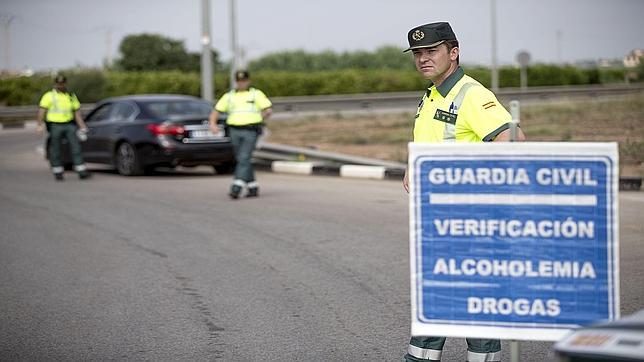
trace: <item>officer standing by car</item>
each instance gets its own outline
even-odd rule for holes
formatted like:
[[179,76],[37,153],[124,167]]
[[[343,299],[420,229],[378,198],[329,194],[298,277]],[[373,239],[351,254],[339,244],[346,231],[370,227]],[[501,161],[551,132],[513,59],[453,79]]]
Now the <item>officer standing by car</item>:
[[68,92],[66,85],[66,77],[62,75],[57,75],[54,80],[54,88],[43,95],[39,103],[39,109],[37,117],[38,124],[36,129],[38,133],[42,133],[46,121],[50,139],[49,146],[49,159],[52,172],[56,180],[62,181],[64,169],[62,158],[61,142],[63,138],[67,139],[75,171],[78,173],[80,179],[88,179],[90,175],[83,161],[80,143],[77,134],[78,129],[81,137],[87,132],[87,128],[82,118],[80,111],[80,102],[74,93]]
[[214,133],[218,132],[218,126],[217,121],[220,113],[227,113],[226,125],[235,151],[236,164],[233,182],[230,189],[229,196],[237,200],[245,186],[247,190],[246,197],[256,197],[260,194],[251,160],[252,154],[256,146],[258,136],[262,133],[265,120],[269,118],[272,112],[272,103],[262,91],[249,86],[251,82],[248,71],[237,71],[235,75],[236,87],[223,95],[216,104],[209,118],[210,129]]
[[[498,101],[495,95],[471,77],[467,76],[459,65],[459,46],[458,41],[449,23],[445,22],[438,22],[422,25],[411,29],[408,33],[409,48],[404,51],[412,51],[416,68],[431,83],[419,105],[416,115],[413,134],[414,142],[489,142],[510,141],[510,124],[512,117]],[[432,336],[416,336],[411,338],[405,361],[440,361],[446,337]],[[501,344],[499,339],[483,339],[467,338],[467,361],[501,361]],[[519,127],[516,133],[516,141],[526,140],[523,133]],[[406,171],[403,180],[403,186],[408,193],[409,189],[408,175]]]

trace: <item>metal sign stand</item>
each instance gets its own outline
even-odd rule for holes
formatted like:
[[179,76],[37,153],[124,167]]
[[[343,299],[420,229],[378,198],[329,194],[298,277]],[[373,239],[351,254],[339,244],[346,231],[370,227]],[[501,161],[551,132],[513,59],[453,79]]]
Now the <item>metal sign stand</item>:
[[[520,104],[518,100],[512,100],[510,103],[510,111],[512,118],[510,125],[510,142],[515,142],[517,135],[517,127],[520,121]],[[515,340],[510,340],[510,351],[511,355],[510,358],[511,362],[520,362],[520,347],[519,342]]]
[[[520,114],[521,110],[519,102],[520,101],[514,100],[510,102],[510,113],[512,116],[512,120],[510,123],[510,142],[515,142],[517,139],[517,127],[521,119]],[[519,362],[521,359],[521,346],[519,345],[519,341],[510,341],[510,362]]]
[[519,362],[520,360],[520,345],[518,341],[512,340],[510,342],[510,346],[511,356],[510,358],[511,362]]
[[515,143],[517,135],[517,128],[520,121],[520,104],[518,100],[512,100],[510,103],[510,111],[512,118],[510,125],[510,141]]

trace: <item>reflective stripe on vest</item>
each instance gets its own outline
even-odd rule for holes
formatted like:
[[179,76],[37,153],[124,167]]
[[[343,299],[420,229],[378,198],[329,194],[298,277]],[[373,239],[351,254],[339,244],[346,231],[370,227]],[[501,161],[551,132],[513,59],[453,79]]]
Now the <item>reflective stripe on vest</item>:
[[[229,125],[240,126],[255,124],[262,122],[261,113],[257,108],[256,103],[256,89],[251,88],[247,91],[251,93],[251,100],[246,102],[249,106],[245,107],[239,107],[237,103],[233,98],[237,92],[236,90],[229,91],[228,104],[228,117],[235,116],[233,118],[233,122],[227,122]],[[242,121],[236,120],[234,118],[238,118],[239,115],[244,118]]]
[[[465,83],[461,88],[458,93],[453,102],[454,108],[453,112],[457,114],[468,90],[473,86],[479,85],[476,83]],[[447,123],[445,125],[443,136],[443,142],[455,142],[455,124]]]
[[[51,94],[52,104],[51,108],[47,110],[47,121],[55,123],[65,123],[73,120],[73,106],[72,95],[68,93],[69,101],[69,108],[65,109],[61,108],[58,103],[58,93],[56,89],[52,89]],[[50,116],[54,116],[51,119]]]
[[480,353],[474,352],[467,350],[467,362],[501,362],[501,351],[494,352]]
[[423,348],[415,346],[410,344],[408,348],[408,354],[416,358],[422,359],[435,360],[440,361],[442,354],[442,350],[428,349]]

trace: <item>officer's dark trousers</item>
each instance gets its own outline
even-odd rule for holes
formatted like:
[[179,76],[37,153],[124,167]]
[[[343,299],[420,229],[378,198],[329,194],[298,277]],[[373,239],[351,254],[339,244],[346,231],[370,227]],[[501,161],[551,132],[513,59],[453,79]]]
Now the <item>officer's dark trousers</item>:
[[[446,337],[425,337],[417,336],[410,339],[409,353],[405,355],[405,361],[411,361],[415,362],[437,361],[441,359],[442,350],[446,340]],[[484,339],[466,338],[468,348],[467,361],[500,361],[500,357],[501,345],[500,340],[494,339]]]
[[76,134],[77,127],[74,122],[60,123],[54,123],[52,122],[48,124],[50,140],[49,157],[51,167],[53,173],[62,173],[64,170],[62,162],[62,157],[61,142],[63,138],[67,139],[73,163],[77,171],[84,171],[85,169],[81,152],[81,147]]
[[253,167],[251,161],[252,154],[256,146],[258,135],[257,129],[251,127],[247,128],[235,127],[230,127],[229,134],[235,151],[236,165],[234,174],[236,182],[251,183],[255,181],[255,176]]

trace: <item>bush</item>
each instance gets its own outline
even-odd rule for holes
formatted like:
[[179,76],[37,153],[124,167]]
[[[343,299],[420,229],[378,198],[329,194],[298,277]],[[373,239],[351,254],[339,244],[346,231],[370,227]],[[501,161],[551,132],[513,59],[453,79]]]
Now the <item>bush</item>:
[[104,72],[98,69],[90,69],[88,70],[76,71],[66,74],[68,81],[68,88],[76,94],[81,102],[89,103],[93,103],[106,97],[107,80]]
[[253,84],[270,96],[293,96],[347,94],[383,92],[410,91],[416,91],[421,90],[427,86],[427,81],[423,80],[414,70],[390,70],[382,69],[372,70],[346,69],[337,71],[303,72],[268,71],[254,73]]
[[8,106],[29,105],[39,104],[38,103],[42,94],[52,87],[52,77],[40,75],[42,76],[24,77],[19,77],[4,79],[0,79],[0,105]]
[[[385,68],[328,70],[322,71],[289,71],[271,70],[255,71],[251,68],[254,86],[264,91],[269,97],[346,94],[384,92],[423,91],[429,82],[425,80],[413,69],[389,69]],[[101,71],[102,70],[78,70],[63,72],[68,75],[70,89],[76,93],[81,101],[87,103],[95,102],[106,97],[132,94],[173,93],[200,96],[201,79],[199,73],[174,71],[136,72]],[[528,86],[548,86],[617,83],[624,82],[626,74],[624,69],[610,69],[602,68],[582,69],[570,66],[560,66],[539,64],[528,67]],[[47,74],[41,74],[30,77],[17,77],[0,80],[0,105],[32,105],[37,103],[41,95],[52,86],[52,76]],[[520,82],[519,69],[515,67],[500,67],[499,72],[499,82],[501,87],[518,87]],[[491,85],[491,74],[488,68],[473,66],[464,66],[465,72],[487,87]],[[229,87],[229,72],[216,72],[214,80],[215,98],[219,98]],[[355,60],[365,58],[356,56]]]

